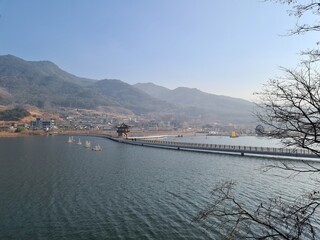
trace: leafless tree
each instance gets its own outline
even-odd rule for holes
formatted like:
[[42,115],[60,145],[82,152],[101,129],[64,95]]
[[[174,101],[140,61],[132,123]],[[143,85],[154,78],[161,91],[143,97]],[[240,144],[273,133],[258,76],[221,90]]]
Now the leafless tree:
[[[295,27],[290,30],[289,33],[291,35],[301,34],[312,31],[320,31],[320,23],[319,19],[320,15],[320,1],[312,0],[264,0],[283,4],[287,4],[291,8],[287,11],[290,16],[294,16],[296,18],[296,22]],[[312,16],[312,18],[307,18],[307,16]]]
[[[302,54],[307,56],[296,69],[282,68],[284,76],[280,78],[270,80],[259,94],[261,99],[258,103],[260,111],[256,113],[259,120],[272,130],[267,134],[271,137],[281,139],[286,146],[293,146],[308,149],[320,156],[320,76],[319,69],[320,51],[318,48],[319,42],[310,50],[303,50]],[[287,4],[289,8],[288,13],[296,18],[296,25],[289,31],[289,35],[297,35],[320,31],[320,0],[264,0],[267,2],[274,2],[282,4]]]
[[256,114],[258,118],[264,125],[268,126],[269,131],[265,133],[271,137],[280,139],[287,146],[291,146],[308,149],[320,156],[320,74],[318,71],[317,62],[303,62],[299,68],[293,70],[289,69],[283,69],[285,75],[281,78],[270,80],[264,87],[263,91],[259,93],[260,97],[260,102],[258,103],[259,109]]
[[228,239],[279,239],[316,239],[316,231],[312,217],[314,213],[320,205],[320,195],[317,190],[305,196],[301,197],[294,202],[290,204],[280,198],[282,197],[268,199],[266,202],[261,203],[254,208],[246,205],[238,201],[236,196],[232,193],[235,185],[233,182],[224,182],[217,185],[211,192],[212,202],[206,209],[201,211],[194,221],[203,221],[210,217],[219,218],[221,226],[225,228],[229,226],[229,232],[227,236]]
[[[260,99],[258,103],[259,109],[256,114],[258,118],[266,127],[266,135],[279,139],[287,146],[308,149],[320,157],[320,76],[319,69],[320,52],[317,44],[310,50],[305,50],[301,53],[308,56],[296,69],[283,68],[284,76],[279,78],[272,79],[267,83],[259,94]],[[299,197],[293,202],[288,202],[279,197],[269,199],[254,206],[246,206],[234,193],[234,183],[226,181],[215,186],[211,193],[212,200],[205,210],[200,211],[195,220],[201,222],[212,217],[219,219],[222,225],[229,230],[226,236],[231,239],[236,238],[241,239],[245,238],[262,239],[319,239],[319,225],[314,214],[319,210],[320,200],[320,194],[318,189]],[[296,18],[296,25],[290,30],[288,35],[296,35],[320,31],[320,1],[310,0],[264,0],[268,2],[274,2],[289,5],[288,14]],[[280,168],[296,174],[310,173],[319,174],[320,169],[311,163],[302,161],[301,165],[297,166],[283,162],[279,165],[269,165],[262,170],[269,171],[274,168]]]
[[[222,222],[224,227],[229,226],[228,238],[235,238],[242,239],[246,238],[261,239],[317,239],[320,230],[315,228],[318,224],[314,215],[318,210],[320,203],[320,194],[318,189],[299,197],[293,202],[286,202],[281,197],[271,198],[255,206],[247,206],[239,200],[233,191],[235,183],[226,181],[215,186],[211,193],[212,203],[205,209],[198,214],[196,221],[200,222],[211,217],[218,218]],[[256,114],[261,123],[267,126],[265,134],[270,137],[279,139],[287,146],[308,149],[320,157],[320,73],[317,71],[319,63],[311,61],[302,63],[297,69],[283,69],[284,73],[283,77],[270,80],[259,94],[260,100],[258,104],[259,108]],[[271,164],[263,167],[262,171],[266,172],[275,168],[290,171],[291,174],[311,173],[316,174],[320,174],[320,168],[314,164],[307,161],[301,160],[300,164],[296,165],[291,162],[282,162],[278,165]]]
[[[267,2],[274,2],[283,4],[287,4],[289,7],[288,14],[296,19],[295,26],[289,30],[287,35],[296,35],[305,34],[311,32],[316,32],[316,33],[320,31],[320,0],[264,0]],[[320,60],[320,53],[319,46],[320,42],[318,41],[315,46],[310,49],[303,50],[301,51],[302,55],[307,55],[309,60],[316,61]]]

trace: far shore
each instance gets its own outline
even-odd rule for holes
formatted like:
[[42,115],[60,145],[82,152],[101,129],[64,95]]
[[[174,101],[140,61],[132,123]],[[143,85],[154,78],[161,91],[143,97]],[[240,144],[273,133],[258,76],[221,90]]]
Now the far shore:
[[[0,131],[0,138],[9,138],[18,137],[33,136],[56,135],[96,135],[107,135],[115,137],[117,137],[117,135],[115,131],[66,131],[48,132],[39,130],[37,131],[26,130],[21,132],[4,131]],[[196,133],[195,131],[159,131],[153,130],[155,131],[149,130],[151,131],[138,131],[140,132],[135,131],[131,132],[128,134],[128,138],[158,138],[172,136],[195,136],[204,135],[200,133]]]
[[12,132],[0,131],[0,138],[6,138],[23,137],[37,135],[46,135],[47,133],[43,131],[36,132],[34,131],[25,131],[17,133],[18,132]]

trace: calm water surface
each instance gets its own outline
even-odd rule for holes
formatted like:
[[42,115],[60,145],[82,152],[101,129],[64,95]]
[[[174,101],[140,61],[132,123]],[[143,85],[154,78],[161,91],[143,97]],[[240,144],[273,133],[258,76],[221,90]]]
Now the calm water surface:
[[236,138],[232,138],[228,136],[202,136],[194,135],[196,136],[180,137],[170,137],[164,138],[167,140],[181,142],[192,142],[208,144],[215,144],[228,145],[243,146],[264,147],[281,147],[283,146],[280,141],[281,140],[276,139],[248,136],[241,136]]
[[242,201],[253,206],[266,198],[280,194],[286,199],[293,200],[297,195],[315,187],[314,181],[305,175],[293,178],[284,178],[284,173],[278,170],[268,174],[262,174],[259,169],[266,164],[275,162],[274,160],[178,151],[149,148],[116,143],[102,138],[82,137],[82,142],[89,140],[94,144],[101,144],[103,152],[95,152],[75,144],[66,144],[67,136],[46,136],[48,137],[0,138],[0,239],[221,239],[223,230],[214,228],[204,229],[200,224],[192,222],[196,214],[210,202],[210,190],[217,183],[224,180],[233,180],[237,182],[237,194]]

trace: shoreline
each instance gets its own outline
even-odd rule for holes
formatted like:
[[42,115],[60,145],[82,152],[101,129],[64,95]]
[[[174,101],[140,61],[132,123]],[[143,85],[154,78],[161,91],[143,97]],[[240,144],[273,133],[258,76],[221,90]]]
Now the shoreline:
[[18,133],[14,132],[0,132],[0,138],[11,138],[18,137],[35,136],[42,136],[48,134],[44,132],[43,133],[41,132],[22,132]]
[[[107,135],[111,136],[116,137],[117,133],[114,131],[61,131],[49,132],[38,130],[37,131],[31,130],[26,130],[22,132],[0,131],[0,138],[8,138],[19,137],[34,136],[57,135]],[[165,131],[161,130],[157,131],[151,130],[145,131],[133,131],[128,134],[128,139],[136,138],[137,139],[159,139],[167,137],[176,137],[205,136],[206,134],[193,131]],[[220,135],[223,136],[225,135]]]

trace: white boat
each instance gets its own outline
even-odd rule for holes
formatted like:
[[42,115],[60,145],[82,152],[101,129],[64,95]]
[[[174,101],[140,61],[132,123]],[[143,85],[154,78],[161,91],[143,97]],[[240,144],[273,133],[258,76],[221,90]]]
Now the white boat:
[[86,139],[84,146],[84,147],[89,148],[91,147],[91,142],[87,140]]
[[82,145],[82,143],[80,139],[80,137],[77,143],[78,145]]
[[102,149],[100,145],[99,144],[97,145],[91,149],[94,151],[102,151]]
[[73,143],[74,141],[72,136],[70,137],[69,138],[67,142],[68,143]]

